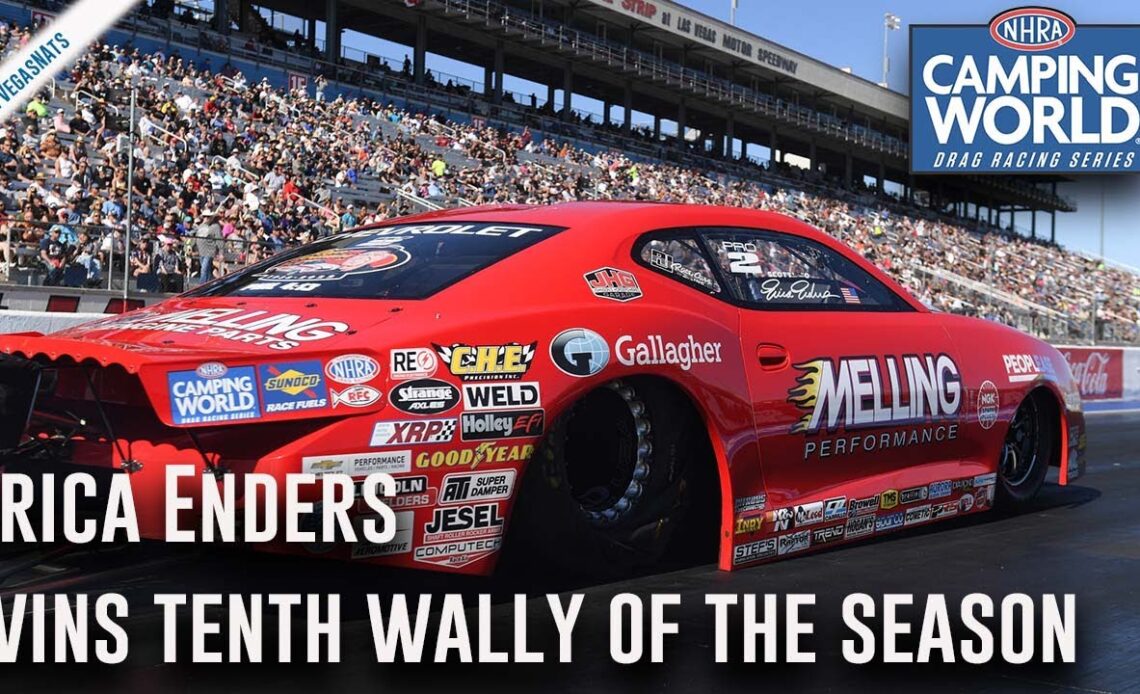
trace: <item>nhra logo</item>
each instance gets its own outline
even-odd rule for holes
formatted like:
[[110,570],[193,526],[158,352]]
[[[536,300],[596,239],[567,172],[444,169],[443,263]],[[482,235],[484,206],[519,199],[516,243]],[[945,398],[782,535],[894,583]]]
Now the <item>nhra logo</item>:
[[911,423],[950,418],[957,414],[961,404],[962,390],[959,368],[950,355],[928,355],[923,356],[849,357],[837,359],[823,358],[794,365],[802,373],[788,392],[788,401],[806,412],[799,422],[792,426],[791,433],[816,433],[822,430],[833,431],[841,426],[847,429],[866,427],[894,426]]
[[332,381],[345,385],[354,385],[367,383],[375,378],[380,373],[380,366],[376,360],[364,355],[354,354],[337,356],[326,364],[325,372]]
[[1022,7],[998,14],[986,25],[958,26],[913,26],[911,46],[911,173],[998,173],[1056,173],[1140,171],[1135,149],[1140,143],[1140,102],[1135,47],[1140,41],[1140,27],[1100,25],[1083,27],[1078,33],[1076,22],[1067,14],[1050,8]]
[[454,344],[450,346],[433,345],[441,360],[448,365],[451,373],[465,381],[519,380],[527,373],[533,361],[538,343],[533,342],[528,345],[513,343],[502,345],[478,345]]

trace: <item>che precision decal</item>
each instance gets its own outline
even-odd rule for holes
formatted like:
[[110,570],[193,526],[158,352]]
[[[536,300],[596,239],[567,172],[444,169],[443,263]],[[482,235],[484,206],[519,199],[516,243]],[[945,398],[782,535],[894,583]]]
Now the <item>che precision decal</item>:
[[1082,26],[1066,13],[1042,7],[1021,7],[996,14],[986,25],[916,25],[911,27],[910,82],[910,173],[1071,173],[1140,171],[1140,161],[1135,151],[1140,139],[1140,78],[1135,51],[1140,42],[1140,26],[1108,25]]
[[[820,459],[918,445],[943,443],[958,438],[958,416],[963,397],[960,369],[948,354],[903,356],[823,358],[794,365],[802,373],[788,392],[788,401],[804,411],[802,418],[792,426],[790,434],[804,433],[803,460]],[[879,432],[853,433],[837,436],[820,436],[841,429],[849,431],[872,428],[885,430]]]

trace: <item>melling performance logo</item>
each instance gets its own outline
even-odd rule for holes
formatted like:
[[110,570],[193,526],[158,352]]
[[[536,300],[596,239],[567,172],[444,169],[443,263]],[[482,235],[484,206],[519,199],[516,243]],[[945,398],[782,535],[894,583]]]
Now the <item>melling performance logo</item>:
[[911,103],[911,169],[912,173],[1119,172],[1140,171],[1140,75],[1137,68],[1136,46],[1140,43],[1140,26],[1106,25],[1078,26],[1070,16],[1052,9],[1028,7],[1005,11],[983,26],[912,25],[910,41]]
[[[963,393],[959,368],[950,355],[918,355],[823,358],[793,365],[802,372],[788,392],[788,401],[803,413],[790,430],[790,434],[805,434],[803,459],[820,458],[863,453],[871,454],[888,449],[925,444],[940,444],[957,439],[959,414]],[[843,434],[827,435],[843,430]]]

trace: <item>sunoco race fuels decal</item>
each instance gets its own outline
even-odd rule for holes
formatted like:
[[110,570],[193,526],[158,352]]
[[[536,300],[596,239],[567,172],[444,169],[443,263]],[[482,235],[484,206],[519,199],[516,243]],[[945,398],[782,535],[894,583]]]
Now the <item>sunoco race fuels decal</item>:
[[958,26],[911,26],[911,85],[910,160],[912,173],[1109,172],[1140,171],[1140,158],[1134,156],[1140,134],[1140,79],[1135,51],[1140,42],[1140,26],[1079,26],[1070,16],[1052,9],[1028,7],[1001,12],[986,25]]

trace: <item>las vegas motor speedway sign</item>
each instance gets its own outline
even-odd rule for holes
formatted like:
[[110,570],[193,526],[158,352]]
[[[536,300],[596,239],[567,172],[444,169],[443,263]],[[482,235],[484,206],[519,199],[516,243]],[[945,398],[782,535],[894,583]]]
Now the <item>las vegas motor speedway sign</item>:
[[912,25],[910,36],[911,173],[1114,173],[1140,171],[1140,77],[1137,54],[1140,44],[1140,25],[1082,25],[1066,14],[1048,8],[1026,7],[1001,12],[984,25]]

